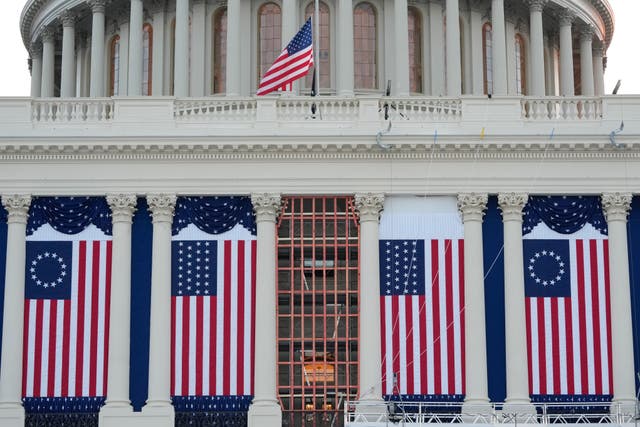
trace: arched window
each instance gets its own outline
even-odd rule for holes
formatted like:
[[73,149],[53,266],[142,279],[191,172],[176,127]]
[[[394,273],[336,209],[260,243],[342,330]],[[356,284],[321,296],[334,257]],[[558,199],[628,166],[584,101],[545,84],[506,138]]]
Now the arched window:
[[119,83],[120,61],[120,36],[116,35],[112,37],[110,44],[109,57],[109,68],[110,66],[109,80],[110,84],[109,89],[109,96],[115,96],[119,95]]
[[483,56],[484,78],[484,94],[493,94],[493,76],[492,43],[492,27],[490,23],[485,23],[482,30],[483,44]]
[[[330,16],[329,7],[321,1],[319,5],[320,21],[320,36],[318,57],[319,65],[319,71],[320,79],[319,84],[320,88],[331,88],[330,77]],[[314,3],[310,3],[306,8],[305,13],[305,20],[314,14]],[[306,75],[305,86],[310,89],[312,85],[313,73],[311,72]]]
[[354,85],[356,89],[377,89],[377,19],[374,7],[370,3],[364,2],[358,4],[354,10]]
[[526,85],[525,72],[526,68],[525,55],[524,40],[520,34],[516,34],[515,39],[515,49],[516,71],[516,90],[518,95],[526,95]]
[[413,93],[423,93],[422,76],[422,71],[423,67],[422,60],[422,20],[420,12],[414,7],[408,7],[408,25],[409,59],[410,85],[410,91]]
[[258,31],[258,44],[259,48],[258,55],[258,83],[261,78],[271,66],[282,50],[281,31],[281,9],[276,3],[266,3],[260,7],[258,14],[258,22],[259,26]]
[[226,89],[226,61],[227,21],[227,8],[223,7],[216,11],[213,17],[213,80],[212,89],[214,94],[225,93]]
[[152,60],[153,38],[153,30],[151,24],[145,23],[143,27],[143,64],[142,87],[142,96],[150,96],[152,92]]

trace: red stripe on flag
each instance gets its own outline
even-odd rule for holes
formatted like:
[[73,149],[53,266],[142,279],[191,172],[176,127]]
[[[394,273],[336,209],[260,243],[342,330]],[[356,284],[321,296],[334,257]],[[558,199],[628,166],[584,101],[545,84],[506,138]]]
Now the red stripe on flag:
[[577,239],[576,244],[577,277],[578,299],[579,333],[580,335],[580,365],[581,369],[580,376],[581,380],[580,385],[580,390],[575,390],[579,394],[584,394],[588,393],[588,386],[589,382],[588,373],[587,344],[586,334],[587,328],[586,323],[586,304],[585,295],[584,258],[583,241]]
[[[529,390],[530,394],[534,394],[536,392],[533,388],[533,371],[532,348],[532,329],[531,310],[532,298],[526,296],[525,301],[526,324],[527,324],[526,336],[528,352],[528,376]],[[536,375],[540,375],[537,372]]]
[[22,395],[23,397],[27,395],[27,382],[28,360],[29,349],[28,342],[29,333],[30,329],[29,325],[30,305],[30,300],[25,298],[24,304],[24,308],[23,337],[23,349],[22,380]]
[[175,394],[175,377],[176,371],[175,367],[176,359],[175,355],[176,353],[176,303],[177,297],[173,296],[171,299],[171,354],[170,373],[171,377],[170,382],[170,386],[171,394]]
[[400,297],[393,295],[391,301],[392,299],[392,339],[393,345],[392,362],[392,366],[394,378],[391,378],[392,384],[392,394],[399,394],[399,388],[401,387],[399,375],[400,369],[400,354],[399,313],[399,303],[398,298]]
[[196,305],[196,335],[195,339],[196,343],[195,368],[195,378],[196,382],[195,387],[195,393],[198,397],[203,394],[203,362],[204,328],[204,297],[195,297]]
[[567,376],[567,394],[571,395],[575,394],[575,389],[574,384],[575,380],[574,365],[573,336],[573,329],[572,308],[571,310],[572,303],[571,298],[564,298],[565,304],[565,323],[566,345],[566,354]]
[[599,289],[597,245],[597,240],[589,240],[590,251],[591,283],[591,305],[590,310],[593,330],[594,348],[595,387],[595,394],[602,395],[602,369],[600,323],[599,296]]
[[251,240],[251,290],[252,294],[251,303],[251,374],[251,387],[249,393],[253,395],[254,389],[254,381],[255,359],[255,321],[256,299],[256,262],[257,240]]
[[448,239],[445,242],[445,277],[446,283],[445,287],[446,297],[446,314],[447,352],[448,387],[447,394],[455,394],[455,352],[453,351],[455,347],[454,342],[454,324],[453,301],[453,277],[452,254],[452,241]]
[[548,394],[546,379],[547,380],[546,356],[545,335],[545,323],[544,298],[536,298],[537,310],[538,334],[538,353],[540,384],[540,394]]
[[245,241],[238,241],[237,270],[238,283],[237,284],[238,291],[237,298],[237,336],[237,348],[238,346],[237,355],[237,394],[240,395],[248,394],[248,391],[244,391],[244,379],[245,359],[244,348],[245,326],[244,318],[245,314],[245,298],[244,294],[245,290]]
[[41,397],[41,380],[42,358],[42,353],[43,321],[43,308],[44,300],[36,300],[36,322],[35,326],[36,330],[35,332],[34,361],[34,378],[33,397]]
[[608,240],[604,240],[603,243],[604,267],[605,289],[606,307],[605,305],[606,315],[607,341],[608,350],[607,353],[608,360],[607,360],[609,376],[609,394],[614,395],[613,383],[612,356],[611,312],[610,289],[609,262],[609,249]]
[[[435,394],[442,394],[442,375],[441,356],[440,321],[439,290],[440,286],[439,273],[439,263],[438,240],[431,240],[432,283],[431,281],[432,291],[433,330],[434,351],[434,374]],[[429,286],[428,282],[425,286]]]
[[405,352],[406,356],[406,372],[407,379],[406,390],[406,394],[414,394],[414,383],[415,379],[413,374],[414,370],[413,347],[414,349],[413,336],[413,318],[412,309],[413,297],[407,297],[404,299],[405,303],[405,313],[404,313],[406,320],[405,335],[406,348]]
[[85,299],[86,277],[86,241],[80,241],[78,255],[78,290],[77,313],[77,328],[75,380],[75,396],[82,396],[84,356],[84,338],[85,316]]
[[55,377],[56,355],[57,310],[58,301],[55,299],[50,300],[49,331],[48,367],[47,384],[47,396],[55,396]]
[[217,338],[217,297],[210,297],[210,330],[209,353],[209,395],[217,395],[216,380],[217,382],[217,357],[216,353],[217,345],[216,346]]
[[423,295],[419,295],[419,301],[420,341],[420,388],[420,394],[427,394],[428,389],[427,384],[427,336],[426,332],[427,327],[426,320],[426,297]]
[[461,356],[460,363],[462,384],[461,394],[466,394],[466,358],[465,335],[465,306],[464,265],[464,239],[458,239],[458,259],[459,287],[460,305],[459,303],[460,310],[459,314],[461,327],[460,328]]
[[96,371],[97,365],[98,317],[99,288],[100,270],[100,241],[94,241],[93,244],[92,274],[91,293],[91,309],[90,332],[90,363],[89,386],[89,396],[96,396]]
[[551,325],[552,347],[552,361],[553,383],[553,389],[548,391],[554,394],[560,394],[560,360],[561,356],[560,354],[559,315],[558,298],[550,298],[551,306]]
[[230,395],[230,380],[231,362],[230,358],[231,322],[231,297],[232,287],[231,278],[232,242],[227,240],[224,243],[224,315],[224,324],[223,365],[223,395]]
[[190,297],[181,297],[182,309],[182,329],[181,327],[182,339],[181,347],[182,361],[181,386],[181,392],[183,396],[189,395],[189,371],[190,361],[189,357],[190,353],[189,343],[190,333]]
[[106,257],[105,286],[105,309],[104,344],[103,388],[100,394],[106,396],[107,392],[108,376],[108,365],[109,347],[110,325],[111,276],[112,272],[111,270],[112,262],[112,241],[107,241],[106,246]]
[[380,295],[380,308],[381,312],[380,316],[381,338],[381,370],[382,386],[383,394],[388,394],[387,388],[386,367],[387,352],[386,343],[386,338],[387,334],[386,327],[386,312],[385,297]]

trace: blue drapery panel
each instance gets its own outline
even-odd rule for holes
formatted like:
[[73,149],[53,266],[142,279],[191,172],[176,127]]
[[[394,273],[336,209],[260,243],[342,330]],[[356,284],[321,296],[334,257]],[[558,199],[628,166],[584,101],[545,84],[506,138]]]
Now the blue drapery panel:
[[248,411],[249,407],[254,396],[244,396],[172,396],[172,402],[176,412],[221,412],[226,411],[237,412]]
[[256,231],[255,218],[253,212],[253,207],[249,197],[220,196],[186,196],[178,198],[176,206],[173,224],[173,235],[177,235],[182,229],[193,223],[201,230],[209,234],[221,234],[234,228],[238,223],[255,235]]
[[572,234],[580,230],[588,223],[603,234],[607,235],[607,224],[602,212],[600,196],[530,196],[528,202],[523,211],[523,235],[530,233],[536,225],[543,221],[551,229],[562,234]]
[[105,402],[105,397],[54,397],[36,398],[30,397],[28,398],[23,398],[23,403],[26,413],[93,413],[98,412]]
[[112,222],[110,209],[104,197],[35,197],[31,203],[27,227],[27,235],[31,235],[41,226],[48,223],[57,231],[66,234],[78,234],[92,224],[108,235],[112,235]]

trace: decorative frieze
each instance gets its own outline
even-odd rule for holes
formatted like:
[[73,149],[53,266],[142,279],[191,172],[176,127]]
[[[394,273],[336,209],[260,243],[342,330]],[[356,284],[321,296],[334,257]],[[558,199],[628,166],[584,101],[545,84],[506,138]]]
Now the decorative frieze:
[[381,210],[382,211],[384,203],[384,194],[380,193],[362,193],[355,195],[355,204],[358,211],[361,222],[366,221],[378,221]]
[[630,193],[615,193],[604,193],[602,196],[602,205],[605,217],[607,222],[614,221],[626,221],[631,205],[633,195]]
[[463,222],[470,221],[482,221],[488,200],[488,194],[462,193],[458,194],[457,201],[458,210],[459,210],[462,216]]
[[23,194],[14,194],[10,195],[2,195],[2,203],[8,214],[8,223],[22,223],[26,224],[28,216],[28,213],[31,201],[31,196]]
[[281,207],[281,196],[277,193],[255,193],[250,195],[257,221],[270,221],[275,222]]

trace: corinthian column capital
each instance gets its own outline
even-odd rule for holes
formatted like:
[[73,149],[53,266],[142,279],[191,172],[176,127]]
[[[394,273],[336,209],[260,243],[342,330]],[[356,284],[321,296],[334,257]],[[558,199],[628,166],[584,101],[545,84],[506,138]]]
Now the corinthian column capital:
[[359,214],[361,222],[366,221],[378,221],[380,212],[382,211],[384,202],[384,193],[362,193],[355,195],[355,204]]
[[50,27],[46,27],[41,33],[41,38],[43,43],[50,43],[55,42],[56,34],[56,32],[54,28]]
[[528,195],[525,193],[502,193],[498,195],[498,203],[502,211],[503,221],[510,220],[522,220],[522,211],[528,200]]
[[586,24],[580,27],[580,40],[583,41],[592,41],[593,37],[595,33],[595,29],[592,25],[588,24]]
[[22,194],[15,194],[11,195],[2,195],[2,203],[8,214],[8,223],[22,223],[26,224],[28,217],[28,212],[31,201],[31,196]]
[[626,221],[631,206],[632,198],[632,194],[628,193],[604,193],[601,198],[601,201],[605,217],[607,221]]
[[135,194],[125,194],[122,193],[118,194],[109,194],[105,197],[111,209],[112,213],[112,222],[126,222],[130,223],[133,215],[136,211],[137,197]]
[[457,203],[458,209],[462,215],[463,222],[470,221],[468,220],[482,221],[488,200],[488,194],[462,193],[457,196]]
[[74,26],[75,24],[76,18],[76,14],[72,12],[69,10],[65,10],[60,14],[59,18],[61,23],[62,23],[63,27],[67,27]]
[[105,0],[89,0],[88,3],[92,11],[92,13],[104,13],[107,1]]
[[152,214],[152,222],[171,222],[173,217],[177,196],[174,194],[147,194],[147,202]]
[[542,12],[544,7],[548,1],[549,0],[527,0],[527,4],[529,5],[530,11],[535,12]]
[[281,196],[277,193],[255,193],[251,195],[251,200],[257,221],[268,221],[275,222],[281,206]]
[[576,14],[572,11],[568,9],[563,9],[558,15],[559,22],[561,26],[572,25],[573,22],[576,18]]

